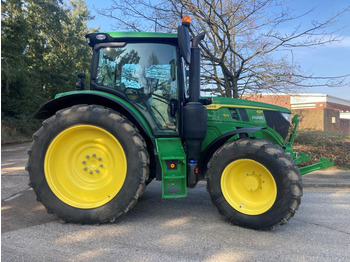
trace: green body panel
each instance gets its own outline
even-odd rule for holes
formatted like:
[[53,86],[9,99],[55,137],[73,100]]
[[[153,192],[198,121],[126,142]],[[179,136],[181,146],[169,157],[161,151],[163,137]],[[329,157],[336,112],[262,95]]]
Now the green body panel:
[[183,148],[181,138],[156,138],[156,144],[158,155],[160,161],[162,172],[162,198],[172,198],[185,197],[187,194],[187,186],[186,163],[186,155]]
[[146,32],[107,32],[111,37],[116,38],[172,38],[177,39],[177,34],[171,33],[164,33]]
[[132,111],[138,119],[144,126],[150,138],[154,138],[150,128],[147,122],[137,109],[136,109],[129,103],[125,100],[115,95],[106,92],[91,90],[81,90],[77,91],[72,91],[56,94],[55,99],[65,96],[77,94],[83,94],[81,93],[103,96],[114,100],[118,103],[122,104]]
[[[214,98],[214,103],[207,106],[207,134],[202,146],[202,151],[213,141],[224,134],[237,129],[238,128],[252,127],[257,126],[257,127],[262,126],[267,128],[251,134],[248,136],[268,140],[283,147],[284,141],[280,135],[273,129],[267,126],[263,110],[280,111],[280,107],[267,104],[259,103],[246,100],[242,100],[227,98]],[[229,108],[243,108],[246,110],[248,121],[242,121],[240,114],[237,113],[238,119],[233,119]],[[284,108],[283,112],[290,113],[290,110]]]

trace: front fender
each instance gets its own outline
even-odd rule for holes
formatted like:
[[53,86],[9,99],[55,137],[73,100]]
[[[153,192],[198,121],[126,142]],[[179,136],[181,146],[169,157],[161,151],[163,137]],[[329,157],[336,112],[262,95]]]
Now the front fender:
[[235,135],[238,134],[249,136],[249,134],[254,134],[258,132],[266,129],[266,127],[257,126],[255,127],[250,127],[238,128],[235,130],[226,133],[220,136],[211,142],[205,149],[201,154],[201,156],[198,165],[199,170],[199,174],[201,174],[203,180],[207,168],[207,164],[212,156],[215,152],[218,149],[224,144],[231,138]]

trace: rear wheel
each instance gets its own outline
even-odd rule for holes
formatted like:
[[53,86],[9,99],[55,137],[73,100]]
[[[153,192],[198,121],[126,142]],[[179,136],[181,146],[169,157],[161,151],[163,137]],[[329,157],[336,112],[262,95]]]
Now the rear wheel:
[[33,188],[39,201],[41,201],[48,211],[57,214],[63,221],[82,223],[100,223],[113,220],[117,217],[127,212],[136,202],[145,187],[145,182],[148,178],[149,157],[143,139],[136,128],[126,119],[118,113],[99,106],[91,106],[80,105],[61,110],[43,123],[43,127],[34,134],[34,141],[29,152],[28,170],[30,178],[30,184]]
[[272,229],[277,225],[286,223],[289,218],[293,216],[299,205],[302,194],[302,188],[301,177],[298,169],[294,166],[294,162],[289,155],[285,154],[282,148],[267,141],[261,140],[242,139],[234,142],[227,143],[216,152],[208,163],[207,178],[207,185],[212,201],[216,206],[221,214],[227,217],[233,224],[256,229]]

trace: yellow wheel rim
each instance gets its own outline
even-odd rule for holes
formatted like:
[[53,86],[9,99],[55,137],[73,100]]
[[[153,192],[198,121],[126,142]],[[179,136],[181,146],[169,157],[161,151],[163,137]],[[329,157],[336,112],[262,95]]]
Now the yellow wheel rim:
[[275,202],[277,194],[277,187],[273,176],[265,166],[256,161],[249,159],[239,159],[241,160],[236,160],[230,163],[224,170],[221,177],[221,190],[227,202],[235,209],[243,214],[252,215],[259,215],[269,210]]
[[127,166],[126,157],[123,148],[115,137],[104,129],[90,125],[78,125],[66,129],[54,138],[49,147],[46,153],[44,167],[46,180],[53,193],[63,202],[71,206],[84,209],[95,208],[104,205],[115,197],[121,189],[126,177]]

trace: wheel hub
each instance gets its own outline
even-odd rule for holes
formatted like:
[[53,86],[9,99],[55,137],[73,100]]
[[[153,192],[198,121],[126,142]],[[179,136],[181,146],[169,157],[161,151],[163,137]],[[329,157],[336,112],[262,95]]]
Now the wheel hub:
[[249,159],[240,159],[234,161],[227,165],[222,174],[221,179],[221,190],[227,202],[234,208],[240,212],[249,215],[258,215],[263,213],[270,209],[274,203],[277,195],[277,187],[273,176],[265,166],[255,160]]
[[253,176],[248,176],[244,181],[244,186],[245,186],[247,190],[252,191],[253,191],[257,190],[259,186],[259,182],[257,178]]
[[65,203],[71,206],[84,209],[95,208],[104,205],[116,196],[121,189],[126,178],[127,166],[126,156],[122,147],[118,140],[110,133],[104,129],[91,125],[77,125],[65,129],[54,138],[46,152],[44,168],[46,180],[53,193],[61,200]]
[[97,173],[98,173],[102,170],[100,170],[103,166],[102,162],[102,158],[101,157],[97,157],[97,154],[93,154],[90,156],[91,155],[86,155],[84,160],[80,163],[82,163],[82,167],[83,171],[87,171],[87,172],[91,171]]

